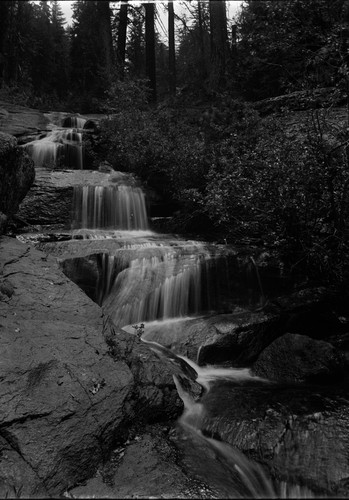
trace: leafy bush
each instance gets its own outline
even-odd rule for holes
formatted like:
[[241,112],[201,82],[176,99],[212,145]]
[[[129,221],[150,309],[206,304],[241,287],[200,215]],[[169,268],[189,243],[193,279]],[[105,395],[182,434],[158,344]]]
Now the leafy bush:
[[[180,203],[181,212],[175,220],[180,231],[210,231],[215,226],[224,240],[232,242],[255,242],[276,250],[283,259],[288,270],[328,279],[342,279],[347,272],[347,211],[349,195],[349,170],[346,157],[347,129],[334,129],[330,124],[310,114],[307,120],[298,123],[296,133],[291,134],[286,119],[288,115],[261,119],[250,105],[223,95],[216,99],[214,104],[203,109],[186,109],[174,106],[154,109],[146,106],[145,96],[137,86],[128,87],[124,97],[114,95],[114,112],[103,122],[100,146],[104,156],[116,169],[134,172],[150,185],[167,197]],[[138,98],[132,101],[132,95],[137,92]]]
[[310,275],[322,275],[327,278],[334,275],[337,279],[343,276],[345,263],[344,252],[347,247],[345,235],[346,230],[347,192],[349,177],[345,148],[335,137],[324,136],[319,129],[308,124],[303,127],[308,132],[290,136],[285,129],[285,121],[272,117],[258,124],[258,136],[255,142],[242,141],[240,136],[233,137],[217,145],[216,161],[211,164],[207,177],[206,190],[200,201],[203,209],[220,225],[228,240],[254,238],[279,251],[289,269],[302,270]]

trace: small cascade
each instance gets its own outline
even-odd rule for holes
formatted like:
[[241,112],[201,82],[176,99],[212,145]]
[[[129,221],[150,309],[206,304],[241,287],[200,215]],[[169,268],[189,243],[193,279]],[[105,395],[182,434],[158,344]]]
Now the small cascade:
[[148,225],[145,200],[145,196],[143,192],[140,188],[126,185],[120,185],[116,186],[84,186],[75,188],[74,193],[73,205],[74,219],[72,225],[74,229],[81,228],[99,229],[104,228],[127,230],[144,230],[148,229]]
[[36,167],[41,167],[52,168],[56,165],[64,150],[61,131],[56,130],[51,132],[45,137],[42,139],[34,141],[28,143],[24,146],[28,153],[32,158]]
[[84,126],[87,120],[79,116],[68,116],[63,120],[62,125],[63,127],[72,128],[78,128],[82,129]]
[[[178,394],[184,404],[184,411],[178,422],[180,431],[180,437],[177,443],[184,453],[186,467],[198,477],[207,482],[214,490],[215,498],[315,498],[315,494],[307,487],[296,484],[292,481],[277,480],[271,477],[267,469],[257,462],[249,458],[237,448],[218,439],[217,429],[218,425],[214,421],[213,413],[207,401],[209,393],[214,393],[218,387],[223,387],[229,394],[234,387],[253,387],[258,391],[268,387],[272,389],[273,383],[254,375],[249,368],[224,368],[217,366],[200,366],[186,357],[177,355],[169,349],[155,342],[151,342],[140,339],[170,367]],[[195,383],[202,386],[203,392],[199,400],[190,393],[190,383]],[[221,403],[224,406],[224,392],[221,393],[223,399]],[[220,405],[219,398],[216,404]]]
[[[193,253],[182,253],[184,249],[163,247],[161,255],[146,256],[135,258],[129,260],[125,259],[126,251],[121,249],[118,256],[112,256],[104,255],[101,265],[101,278],[98,287],[99,302],[113,319],[118,326],[124,326],[140,322],[195,316],[215,310],[224,309],[225,305],[220,300],[220,291],[214,278],[224,259],[213,256],[202,246],[198,246]],[[225,275],[225,281],[220,283],[221,287],[229,288],[229,275]]]
[[62,120],[61,115],[48,114],[47,116],[52,120],[52,130],[43,138],[29,142],[23,146],[31,156],[36,167],[52,168],[63,167],[75,169],[83,169],[83,157],[82,134],[79,130],[83,128],[86,120],[81,117],[76,116],[63,118],[63,123],[62,127],[56,126],[56,121],[60,119]]

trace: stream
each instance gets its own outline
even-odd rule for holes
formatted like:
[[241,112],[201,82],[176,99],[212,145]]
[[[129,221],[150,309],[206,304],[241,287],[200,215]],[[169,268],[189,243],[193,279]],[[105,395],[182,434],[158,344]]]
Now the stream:
[[[165,346],[161,344],[161,338],[167,336],[178,341],[195,321],[202,321],[213,316],[253,311],[261,305],[262,293],[270,297],[277,296],[283,285],[282,280],[262,280],[264,290],[260,288],[261,277],[253,262],[246,259],[243,267],[238,261],[236,251],[228,246],[182,239],[172,235],[159,234],[153,231],[147,213],[147,198],[138,181],[129,174],[111,171],[104,174],[103,183],[73,185],[71,226],[60,230],[60,240],[42,238],[39,248],[57,256],[66,275],[80,286],[86,294],[101,306],[105,314],[111,318],[116,327],[140,337],[145,344],[162,359],[177,366],[173,380],[184,405],[184,412],[178,423],[185,438],[179,443],[185,455],[185,465],[212,486],[218,498],[277,498],[314,497],[314,493],[304,484],[298,484],[300,459],[283,455],[284,462],[291,461],[293,465],[288,468],[293,471],[289,480],[282,463],[272,463],[272,457],[259,463],[256,452],[249,458],[230,443],[248,441],[256,431],[252,424],[246,424],[246,415],[251,410],[242,406],[244,415],[234,432],[229,426],[230,413],[239,411],[237,404],[247,405],[243,397],[250,394],[249,405],[254,408],[253,400],[263,416],[255,414],[254,421],[263,426],[263,419],[277,411],[277,394],[282,394],[280,405],[292,414],[292,398],[295,393],[296,406],[301,407],[305,389],[289,386],[283,387],[252,373],[251,366],[199,365],[199,349],[195,358],[176,350],[174,340]],[[37,169],[54,167],[58,171],[63,164],[65,172],[84,169],[84,157],[82,141],[86,120],[82,117],[51,113],[46,115],[51,121],[48,134],[39,137],[23,146],[33,158]],[[193,396],[184,380],[200,385],[204,394],[198,399]],[[35,240],[35,233],[18,236],[24,240]],[[55,229],[48,229],[45,236],[57,233]],[[247,437],[240,437],[242,431]]]

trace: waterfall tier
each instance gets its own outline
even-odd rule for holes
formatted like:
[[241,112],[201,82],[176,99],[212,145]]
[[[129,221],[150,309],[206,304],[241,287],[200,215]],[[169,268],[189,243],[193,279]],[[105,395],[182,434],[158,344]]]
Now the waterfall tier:
[[[111,256],[107,254],[102,255],[100,278],[97,287],[98,291],[97,300],[108,312],[118,326],[125,326],[133,323],[182,317],[194,316],[217,309],[225,309],[222,291],[226,293],[230,285],[229,275],[224,272],[226,265],[225,258],[213,256],[202,246],[197,246],[194,254],[192,246],[188,244],[188,248],[178,248],[158,247],[158,251],[152,250],[153,255],[149,257],[147,250],[138,250],[139,257],[132,259],[132,253],[125,249],[118,252],[119,255]],[[218,275],[224,279],[217,280]]]
[[74,189],[73,210],[74,213],[73,228],[82,228],[99,229],[104,228],[128,230],[146,230],[148,226],[145,200],[145,196],[141,188],[125,185],[111,186],[89,186],[77,187]]
[[[83,169],[83,157],[82,134],[81,130],[86,122],[85,118],[74,116],[67,116],[63,119],[63,115],[50,113],[47,116],[51,121],[50,125],[52,130],[48,132],[46,136],[30,142],[23,146],[32,158],[36,167],[56,168],[61,167],[79,169]],[[56,124],[60,119],[62,126]]]

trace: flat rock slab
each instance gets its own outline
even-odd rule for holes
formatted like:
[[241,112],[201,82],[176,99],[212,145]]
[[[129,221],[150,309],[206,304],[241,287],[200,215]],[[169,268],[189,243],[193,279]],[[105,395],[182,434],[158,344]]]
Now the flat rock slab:
[[19,218],[24,220],[28,225],[62,226],[66,229],[71,227],[74,219],[73,206],[74,192],[74,188],[86,186],[116,186],[119,184],[133,185],[135,181],[133,177],[124,173],[114,171],[110,173],[105,173],[97,171],[81,170],[72,170],[54,171],[43,168],[35,168],[35,181],[20,206],[17,214]]
[[13,135],[17,137],[24,135],[38,133],[41,131],[46,130],[49,120],[45,117],[43,113],[38,110],[14,104],[0,100],[0,131]]
[[55,495],[60,494],[83,478],[90,477],[111,447],[112,442],[125,416],[123,406],[133,387],[133,376],[124,361],[115,361],[109,355],[103,337],[103,321],[101,309],[93,302],[59,270],[56,260],[15,239],[1,238],[0,243],[0,340],[2,353],[0,367],[0,448],[2,452],[0,460],[0,496],[12,495],[20,489],[25,496]]

